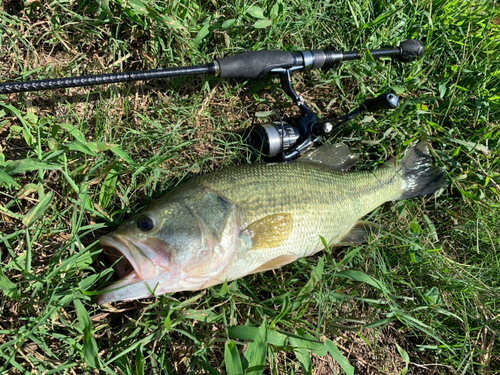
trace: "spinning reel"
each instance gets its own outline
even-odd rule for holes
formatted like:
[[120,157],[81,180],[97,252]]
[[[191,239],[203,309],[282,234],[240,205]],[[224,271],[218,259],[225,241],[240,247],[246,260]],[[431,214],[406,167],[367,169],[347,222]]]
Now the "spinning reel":
[[[261,78],[270,74],[278,75],[285,92],[301,110],[301,116],[261,125],[252,126],[245,134],[248,143],[258,155],[269,161],[289,161],[298,157],[312,146],[323,136],[330,135],[346,122],[365,111],[370,112],[381,109],[395,109],[399,103],[396,95],[389,93],[367,100],[352,112],[338,118],[323,122],[308,108],[303,99],[293,89],[290,78],[291,72],[318,69],[327,70],[336,63],[344,61],[359,60],[362,55],[360,51],[343,52],[323,50],[315,50],[299,52],[275,51],[264,50],[245,52],[234,56],[221,58],[212,63],[194,66],[96,75],[0,84],[0,94],[94,85],[191,75],[208,74],[216,75],[222,78],[238,78],[248,79]],[[403,62],[413,61],[424,53],[424,48],[418,40],[408,40],[400,43],[398,47],[391,49],[369,50],[372,57],[394,57]]]
[[359,114],[366,111],[371,112],[382,109],[395,109],[398,104],[398,97],[392,93],[380,95],[373,99],[368,99],[353,111],[345,115],[335,119],[324,121],[320,121],[316,115],[309,109],[300,96],[296,95],[290,85],[289,89],[295,94],[296,98],[290,95],[294,101],[296,105],[300,108],[302,113],[300,117],[290,118],[261,125],[255,125],[245,132],[245,138],[247,143],[253,148],[254,152],[257,156],[261,156],[268,161],[289,161],[295,159],[305,152],[317,142],[321,137],[333,134],[341,125],[350,120]]

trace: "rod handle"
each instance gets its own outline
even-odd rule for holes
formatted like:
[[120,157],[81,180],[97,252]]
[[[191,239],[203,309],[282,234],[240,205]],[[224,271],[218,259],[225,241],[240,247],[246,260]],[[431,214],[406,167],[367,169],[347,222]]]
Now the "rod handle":
[[246,52],[233,56],[216,59],[219,70],[219,76],[222,78],[241,78],[250,79],[263,77],[270,73],[272,69],[288,69],[293,67],[302,65],[302,59],[300,53],[292,53],[287,51],[269,50],[262,50],[260,51],[252,51]]

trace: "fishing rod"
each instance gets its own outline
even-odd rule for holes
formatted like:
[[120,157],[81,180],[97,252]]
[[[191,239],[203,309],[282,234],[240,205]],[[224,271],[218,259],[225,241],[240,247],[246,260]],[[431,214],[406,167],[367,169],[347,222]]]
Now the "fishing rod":
[[[357,60],[361,59],[362,55],[361,51],[340,52],[324,50],[316,50],[300,52],[277,51],[271,50],[262,50],[246,52],[233,56],[216,59],[214,63],[185,67],[181,67],[92,75],[7,83],[0,84],[0,94],[15,93],[107,84],[143,80],[150,80],[193,75],[214,75],[224,78],[245,78],[250,79],[261,78],[269,74],[281,74],[284,70],[295,71],[311,69],[328,69],[338,62]],[[370,50],[370,54],[374,57],[395,57],[404,62],[414,61],[417,57],[423,54],[424,49],[421,43],[415,40],[408,40],[401,43],[398,47],[391,49]]]
[[[308,108],[303,99],[293,90],[289,74],[294,72],[318,69],[327,70],[337,63],[346,61],[361,60],[363,53],[359,51],[342,51],[316,50],[293,52],[273,50],[250,51],[233,56],[220,58],[209,64],[184,67],[165,68],[161,69],[103,74],[7,83],[0,84],[0,94],[47,90],[145,80],[150,80],[193,75],[213,75],[222,78],[257,79],[271,74],[278,75],[285,92],[301,110],[302,114],[299,118],[288,118],[272,123],[254,126],[246,133],[247,143],[262,154],[267,160],[286,161],[293,160],[309,149],[320,137],[331,134],[341,125],[364,111],[374,111],[380,109],[392,109],[397,107],[398,99],[394,94],[385,94],[366,101],[353,111],[346,115],[333,120],[321,122],[315,114]],[[393,57],[404,63],[414,61],[425,52],[423,46],[418,40],[406,40],[394,48],[372,50],[368,52],[374,57]]]

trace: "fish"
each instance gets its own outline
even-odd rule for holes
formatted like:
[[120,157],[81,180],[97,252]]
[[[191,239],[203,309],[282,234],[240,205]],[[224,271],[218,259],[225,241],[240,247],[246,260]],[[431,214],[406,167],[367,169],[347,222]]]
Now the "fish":
[[125,221],[113,232],[100,238],[99,245],[114,263],[114,267],[121,279],[105,288],[95,299],[99,305],[120,301],[136,300],[169,293],[200,290],[255,273],[279,268],[300,258],[310,256],[324,249],[323,238],[329,246],[363,242],[380,226],[359,220],[385,202],[401,200],[434,193],[447,184],[445,169],[434,165],[425,140],[408,149],[398,164],[394,158],[373,169],[351,169],[359,160],[344,144],[326,144],[311,151],[293,162],[268,164],[256,163],[236,166],[193,178],[175,188],[142,212]]

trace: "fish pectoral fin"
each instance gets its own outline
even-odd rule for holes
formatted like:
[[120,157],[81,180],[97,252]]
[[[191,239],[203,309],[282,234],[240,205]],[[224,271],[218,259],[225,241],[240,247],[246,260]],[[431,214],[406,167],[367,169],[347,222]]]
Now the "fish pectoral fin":
[[256,273],[270,270],[282,267],[282,266],[290,263],[294,261],[298,258],[296,255],[281,255],[263,264],[251,272],[252,273]]
[[380,225],[371,222],[363,221],[357,221],[348,233],[341,239],[340,243],[357,244],[362,243],[367,241],[370,235],[375,235],[379,233],[381,229]]
[[293,228],[293,218],[292,214],[284,213],[280,213],[267,216],[249,225],[243,232],[250,240],[252,244],[251,250],[261,250],[261,249],[277,247],[283,244],[289,237]]
[[340,144],[326,144],[315,149],[307,153],[296,160],[296,162],[316,163],[328,166],[339,171],[343,171],[353,166],[360,160],[346,145]]

